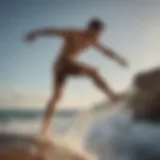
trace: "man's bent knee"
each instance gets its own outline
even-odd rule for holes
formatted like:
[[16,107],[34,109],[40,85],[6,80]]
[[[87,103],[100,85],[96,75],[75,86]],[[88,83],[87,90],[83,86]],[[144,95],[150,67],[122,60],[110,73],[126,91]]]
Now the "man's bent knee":
[[82,71],[86,76],[90,76],[91,77],[95,75],[96,73],[97,75],[97,70],[93,68],[83,68],[83,71]]
[[95,69],[93,69],[88,72],[88,76],[91,78],[95,78],[99,76],[99,72]]

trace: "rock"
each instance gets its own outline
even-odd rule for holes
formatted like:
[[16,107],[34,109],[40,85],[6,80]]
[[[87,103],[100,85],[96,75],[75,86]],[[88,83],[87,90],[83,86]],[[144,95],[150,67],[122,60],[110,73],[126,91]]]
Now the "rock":
[[158,68],[156,69],[140,73],[136,75],[134,80],[133,83],[137,89],[133,97],[132,95],[131,102],[131,106],[135,113],[135,117],[140,120],[146,120],[152,122],[160,122],[160,68]]

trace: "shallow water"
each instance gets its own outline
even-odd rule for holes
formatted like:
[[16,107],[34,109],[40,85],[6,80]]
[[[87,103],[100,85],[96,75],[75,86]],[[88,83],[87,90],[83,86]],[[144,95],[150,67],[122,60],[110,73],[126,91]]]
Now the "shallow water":
[[[73,116],[63,114],[63,116],[56,116],[53,126],[54,136],[57,135],[57,140],[60,139],[62,143],[67,144],[71,144],[68,147],[78,150],[84,151],[96,157],[100,160],[160,160],[160,125],[147,122],[139,121],[135,121],[132,115],[132,111],[128,109],[128,104],[122,103],[123,104],[113,107],[108,107],[107,105],[103,107],[98,110],[90,110],[77,114]],[[27,134],[34,134],[38,133],[41,122],[41,119],[37,117],[33,119],[30,118],[26,119],[19,119],[15,118],[10,121],[1,122],[0,128],[5,132]]]

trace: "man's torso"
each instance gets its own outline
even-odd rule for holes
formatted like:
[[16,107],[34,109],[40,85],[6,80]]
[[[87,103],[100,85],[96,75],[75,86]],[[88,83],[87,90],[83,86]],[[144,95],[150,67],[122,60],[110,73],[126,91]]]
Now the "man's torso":
[[64,70],[64,71],[72,69],[75,65],[77,58],[87,49],[91,46],[93,41],[92,39],[87,32],[83,31],[76,31],[78,32],[74,32],[64,39],[64,44],[60,53],[60,54],[57,59],[55,64],[55,68],[56,72],[58,72]]
[[78,31],[76,32],[76,31],[74,32],[67,37],[65,38],[63,47],[62,48],[60,55],[58,56],[57,61],[61,61],[66,60],[72,61],[76,60],[76,58],[82,54],[86,49],[92,45],[92,39],[86,32],[82,31]]

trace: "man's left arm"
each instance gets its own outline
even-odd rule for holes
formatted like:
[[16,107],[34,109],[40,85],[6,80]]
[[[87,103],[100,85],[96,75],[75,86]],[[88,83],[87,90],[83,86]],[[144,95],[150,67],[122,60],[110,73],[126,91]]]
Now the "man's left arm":
[[93,44],[95,48],[99,50],[102,54],[116,61],[121,65],[125,67],[129,67],[128,66],[127,60],[119,55],[113,50],[109,47],[108,46],[106,47],[105,45],[105,47],[99,43],[97,42],[96,42]]

